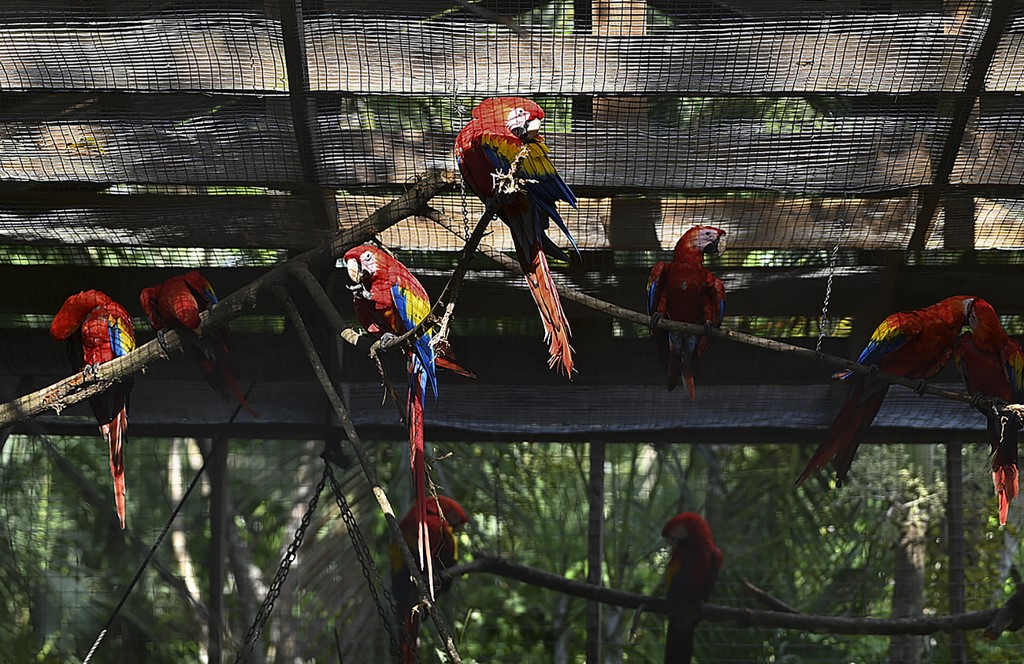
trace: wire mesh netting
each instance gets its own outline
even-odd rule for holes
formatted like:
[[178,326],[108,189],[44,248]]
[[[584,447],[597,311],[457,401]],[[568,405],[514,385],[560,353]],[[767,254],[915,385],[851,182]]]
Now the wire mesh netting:
[[[0,397],[3,486],[3,645],[20,660],[80,661],[110,614],[120,613],[94,660],[210,661],[238,650],[320,477],[322,442],[347,435],[298,340],[300,330],[268,287],[233,302],[230,340],[240,388],[260,416],[251,416],[203,385],[201,369],[183,352],[149,360],[133,383],[128,446],[129,531],[112,530],[106,456],[90,406],[36,392],[76,374],[48,328],[67,296],[97,288],[127,307],[141,347],[157,337],[140,306],[140,290],[197,268],[226,300],[292,259],[305,261],[346,320],[354,319],[341,253],[371,235],[406,264],[435,298],[442,292],[485,205],[456,176],[395,217],[380,214],[442,170],[457,172],[453,145],[479,102],[497,95],[528,96],[544,110],[543,136],[555,167],[580,200],[560,209],[578,252],[551,263],[558,286],[645,315],[649,272],[694,224],[725,230],[727,252],[706,262],[728,294],[722,328],[854,359],[883,317],[966,293],[989,301],[1011,337],[1024,333],[1019,275],[1024,245],[1024,183],[1021,178],[1024,4],[1008,0],[728,0],[428,0],[419,2],[196,0],[7,0],[0,9],[0,278]],[[744,578],[806,613],[880,617],[955,613],[999,606],[1011,595],[1020,519],[998,528],[985,448],[970,446],[947,478],[941,445],[986,443],[986,417],[965,404],[892,388],[865,440],[854,466],[848,486],[831,492],[824,474],[796,490],[789,486],[844,402],[849,389],[811,359],[717,337],[700,364],[692,403],[682,389],[668,392],[647,324],[563,297],[576,360],[572,383],[547,368],[542,325],[523,279],[487,256],[516,254],[509,227],[494,221],[460,291],[449,342],[476,380],[441,374],[438,402],[427,404],[427,438],[438,456],[430,476],[473,515],[459,539],[464,561],[490,553],[579,581],[588,571],[588,467],[593,445],[606,445],[602,581],[606,586],[655,595],[667,556],[658,533],[668,517],[685,508],[706,514],[726,559],[712,602],[755,608]],[[599,642],[604,661],[660,661],[664,620],[646,613],[632,639],[633,610],[609,605],[590,627],[584,599],[475,571],[458,577],[441,603],[467,661],[585,661]],[[252,661],[389,661],[389,641],[328,487]],[[698,629],[697,661],[1009,661],[1021,657],[1018,637],[947,636],[851,636],[710,622]],[[405,426],[366,351],[343,342],[313,295],[290,279],[286,287],[401,516],[411,500]],[[207,472],[122,610],[114,607],[214,440],[230,440],[227,475]],[[387,531],[366,480],[350,456],[341,482],[388,587]],[[402,386],[406,359],[396,350],[381,358],[386,377]],[[443,645],[425,620],[421,658],[443,658]],[[964,392],[952,361],[928,383]],[[956,553],[961,528],[967,542],[965,572]],[[16,398],[42,394],[29,414]],[[570,243],[553,224],[548,233],[559,247]]]

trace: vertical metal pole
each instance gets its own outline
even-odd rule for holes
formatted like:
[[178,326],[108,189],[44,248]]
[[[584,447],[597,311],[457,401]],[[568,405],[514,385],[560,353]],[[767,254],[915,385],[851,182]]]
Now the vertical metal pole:
[[[948,566],[949,608],[951,615],[965,613],[965,550],[962,469],[962,445],[958,443],[946,443],[947,459],[947,486]],[[950,632],[950,663],[955,664],[967,664],[966,636],[963,631]]]
[[[604,506],[604,470],[606,451],[604,442],[591,442],[589,458],[588,499],[589,512],[588,525],[588,569],[587,578],[589,584],[600,585],[602,581],[603,564]],[[598,664],[601,660],[602,624],[602,606],[600,602],[590,600],[587,605],[586,621],[587,633],[585,654],[587,663]]]
[[225,560],[226,466],[228,447],[227,438],[218,438],[212,442],[207,469],[211,489],[209,513],[211,536],[209,556],[209,616],[208,631],[210,664],[219,664],[222,660],[222,649],[221,636],[223,632],[223,592],[225,577]]

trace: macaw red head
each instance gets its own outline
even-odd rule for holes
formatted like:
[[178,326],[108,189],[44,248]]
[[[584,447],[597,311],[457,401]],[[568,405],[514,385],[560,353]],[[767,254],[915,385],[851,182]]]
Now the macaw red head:
[[428,513],[435,512],[439,506],[443,517],[453,531],[459,531],[468,521],[468,516],[460,504],[453,499],[439,494],[436,498],[436,503],[432,500],[428,499]]
[[473,118],[483,124],[488,130],[500,132],[503,127],[504,132],[524,142],[532,140],[539,134],[544,114],[543,109],[533,101],[522,97],[494,97],[483,101],[472,112]]
[[159,299],[162,287],[162,283],[161,285],[146,288],[141,291],[139,297],[141,306],[149,321],[153,329],[158,331],[163,329],[166,325],[159,311]]
[[675,253],[678,257],[695,251],[705,256],[717,257],[724,252],[726,244],[725,238],[726,232],[716,227],[699,225],[691,228],[682,235],[675,247]]
[[66,339],[79,328],[91,312],[98,307],[103,306],[114,301],[110,297],[101,291],[95,290],[88,290],[69,296],[65,301],[53,320],[50,327],[50,334],[56,340],[62,340]]
[[1001,348],[1006,344],[1008,337],[1003,329],[997,313],[987,301],[981,298],[972,298],[965,301],[966,319],[971,328],[975,343],[982,347],[996,347]]
[[356,285],[365,285],[367,281],[372,281],[373,276],[389,258],[387,254],[377,247],[370,245],[360,245],[351,249],[344,254],[343,258],[349,278]]
[[691,539],[707,542],[713,541],[710,528],[706,522],[699,514],[692,512],[684,512],[673,517],[663,526],[662,535],[674,549],[684,542]]

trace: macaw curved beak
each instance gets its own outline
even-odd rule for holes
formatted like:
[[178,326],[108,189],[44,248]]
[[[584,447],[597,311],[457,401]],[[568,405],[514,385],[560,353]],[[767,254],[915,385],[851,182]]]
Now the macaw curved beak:
[[724,235],[719,235],[716,239],[705,246],[702,251],[707,256],[717,257],[723,253],[725,249],[725,242]]
[[529,141],[536,137],[540,130],[542,122],[541,118],[533,118],[525,124],[511,128],[512,133],[518,138],[524,142]]
[[362,275],[362,268],[359,262],[355,258],[347,260],[346,267],[349,278],[355,284],[361,283]]
[[974,308],[975,298],[974,297],[965,299],[963,304],[964,310],[965,319],[970,320]]

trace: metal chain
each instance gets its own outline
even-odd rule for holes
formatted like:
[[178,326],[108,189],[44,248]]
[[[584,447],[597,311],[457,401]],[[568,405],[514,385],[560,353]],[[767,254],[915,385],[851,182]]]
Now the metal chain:
[[261,633],[279,595],[283,584],[297,555],[297,552],[301,545],[327,479],[328,472],[326,468],[310,499],[305,513],[285,554],[264,600],[246,636],[242,646],[236,656],[235,663],[246,661]]
[[400,657],[399,646],[391,626],[391,621],[377,590],[379,583],[392,616],[396,612],[394,600],[384,584],[371,555],[368,547],[349,504],[335,476],[330,462],[324,458],[325,472],[329,478],[333,494],[350,537],[358,560],[382,622],[388,634],[392,652],[396,659]]
[[845,219],[840,219],[840,238],[833,247],[829,261],[829,271],[826,284],[826,290],[825,294],[819,322],[819,333],[816,344],[815,351],[820,354],[824,337],[829,329],[828,312],[829,305],[832,292],[833,281],[840,245],[840,241],[845,231]]
[[[464,227],[464,237],[469,239],[470,233],[470,224],[466,188],[465,180],[462,176],[460,167],[459,187],[460,185],[461,204]],[[464,115],[466,108],[458,102],[458,87],[457,85],[453,87],[452,99],[454,108],[458,116],[460,130],[465,124]]]

